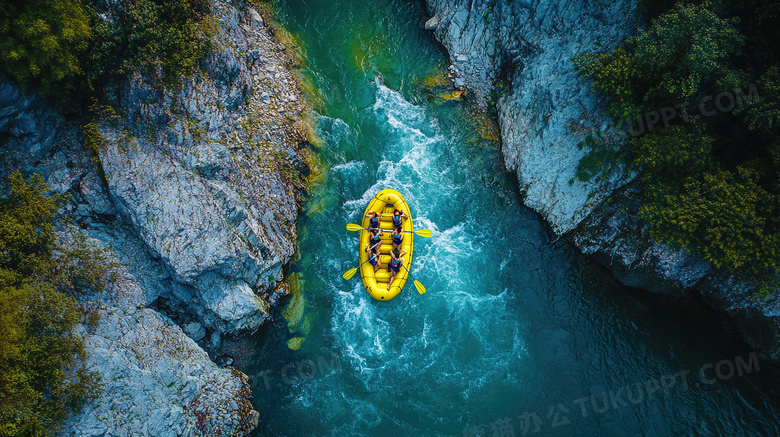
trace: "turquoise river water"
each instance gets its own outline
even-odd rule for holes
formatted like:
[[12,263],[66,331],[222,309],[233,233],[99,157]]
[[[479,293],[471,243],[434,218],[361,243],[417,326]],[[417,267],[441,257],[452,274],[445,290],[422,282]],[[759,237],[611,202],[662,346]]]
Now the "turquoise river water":
[[[257,436],[401,436],[478,435],[493,436],[560,435],[564,436],[779,435],[777,373],[716,323],[706,323],[716,317],[691,301],[676,301],[621,286],[602,269],[550,234],[536,214],[523,206],[511,176],[501,173],[498,145],[465,103],[453,98],[441,80],[448,59],[423,26],[426,17],[422,4],[412,1],[288,0],[278,3],[279,18],[298,42],[307,62],[300,72],[316,97],[317,126],[322,142],[314,147],[318,162],[309,200],[299,222],[300,254],[288,273],[293,293],[281,303],[271,322],[252,339],[256,347],[241,369],[251,376],[255,408],[262,414]],[[417,227],[434,230],[431,239],[416,238],[413,274],[428,290],[421,296],[410,283],[392,302],[376,302],[361,288],[359,275],[346,282],[341,273],[357,265],[357,234],[345,231],[345,224],[358,222],[369,199],[385,186],[399,190],[410,203]]]

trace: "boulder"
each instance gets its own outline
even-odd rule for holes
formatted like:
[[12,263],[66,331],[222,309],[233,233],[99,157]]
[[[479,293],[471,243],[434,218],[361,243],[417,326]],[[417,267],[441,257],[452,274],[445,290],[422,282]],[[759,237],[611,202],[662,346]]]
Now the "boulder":
[[439,21],[438,16],[433,16],[425,22],[425,26],[424,24],[426,30],[434,30],[438,27],[439,23]]
[[591,91],[592,83],[574,68],[570,58],[585,52],[604,52],[618,45],[639,26],[636,0],[619,0],[611,2],[592,2],[585,0],[528,0],[509,2],[474,2],[467,0],[426,0],[429,10],[437,19],[434,34],[450,52],[455,86],[473,89],[478,104],[485,105],[501,69],[509,76],[504,77],[507,93],[498,99],[497,106],[504,159],[507,169],[516,174],[525,204],[539,213],[547,222],[554,233],[569,236],[577,247],[607,267],[625,284],[660,293],[683,295],[695,288],[705,302],[721,313],[729,316],[748,343],[774,362],[780,362],[780,298],[757,299],[756,284],[747,283],[717,270],[710,264],[683,249],[675,249],[652,241],[637,212],[641,189],[634,187],[634,173],[619,170],[600,182],[583,182],[576,178],[577,165],[587,151],[577,146],[589,135],[599,131],[613,141],[626,140],[626,133],[612,127],[613,123],[603,112],[603,101]]
[[250,23],[251,27],[256,29],[264,25],[264,23],[261,15],[260,14],[257,10],[253,8],[249,8],[249,15]]
[[197,342],[204,338],[206,334],[205,328],[201,324],[196,322],[193,322],[188,324],[184,327],[184,331],[188,337],[190,337],[193,341]]

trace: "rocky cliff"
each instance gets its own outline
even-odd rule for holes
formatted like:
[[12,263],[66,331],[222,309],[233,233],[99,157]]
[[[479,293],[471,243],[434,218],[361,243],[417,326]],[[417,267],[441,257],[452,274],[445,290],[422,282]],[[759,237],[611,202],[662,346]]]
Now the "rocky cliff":
[[[100,398],[67,424],[65,435],[245,435],[256,426],[258,414],[252,410],[246,377],[234,369],[217,367],[203,349],[216,353],[223,335],[253,332],[266,320],[278,293],[282,267],[295,252],[297,211],[307,169],[301,147],[306,140],[303,118],[305,104],[289,69],[294,60],[265,23],[261,13],[240,3],[213,1],[215,48],[199,71],[174,93],[149,85],[137,74],[111,93],[115,96],[115,113],[96,120],[102,143],[97,156],[83,148],[80,123],[65,122],[38,97],[23,94],[7,80],[0,80],[0,134],[5,148],[0,174],[6,180],[9,172],[19,167],[26,175],[40,172],[54,191],[70,193],[72,202],[60,211],[98,246],[108,248],[120,264],[117,281],[100,294],[84,297],[82,304],[101,317],[96,327],[83,326],[90,367],[101,374],[104,388]],[[65,239],[73,231],[62,226],[59,234]]]
[[267,295],[281,278],[281,268],[294,253],[297,208],[295,186],[299,166],[298,145],[306,136],[295,126],[303,111],[302,99],[286,66],[291,60],[280,45],[264,29],[261,18],[255,10],[248,15],[231,6],[216,1],[212,11],[221,23],[215,39],[217,50],[210,54],[204,70],[187,82],[181,91],[161,93],[143,82],[140,76],[130,80],[119,96],[122,112],[99,125],[105,141],[100,154],[110,196],[119,214],[152,252],[172,286],[172,296],[162,296],[185,309],[210,330],[234,334],[257,329],[268,317]]
[[574,228],[612,189],[626,182],[617,178],[600,185],[576,181],[576,165],[586,152],[576,147],[590,128],[607,126],[609,122],[600,111],[600,102],[590,94],[588,79],[579,77],[569,58],[583,52],[616,45],[638,26],[635,0],[594,2],[590,1],[520,1],[516,2],[429,0],[429,8],[434,15],[426,24],[449,51],[456,86],[466,86],[474,92],[478,104],[484,105],[494,85],[500,84],[497,103],[506,168],[516,173],[527,205],[541,213],[556,233],[565,233]]
[[431,18],[424,24],[449,51],[451,63],[450,70],[455,86],[469,88],[478,106],[485,107],[494,97],[502,136],[502,149],[507,169],[516,173],[525,204],[540,213],[556,234],[567,236],[584,252],[610,268],[620,280],[629,285],[653,291],[681,295],[695,289],[700,292],[704,301],[733,319],[748,343],[774,361],[780,361],[780,300],[758,300],[750,287],[715,271],[712,266],[694,255],[649,241],[645,225],[635,214],[641,190],[630,176],[617,171],[608,181],[582,182],[575,177],[577,165],[587,150],[578,146],[591,132],[600,131],[619,139],[626,134],[616,129],[603,113],[603,101],[591,92],[589,80],[578,75],[570,58],[581,53],[612,49],[640,26],[636,0],[600,1],[573,0],[557,1],[526,0],[511,2],[492,0],[426,0]]

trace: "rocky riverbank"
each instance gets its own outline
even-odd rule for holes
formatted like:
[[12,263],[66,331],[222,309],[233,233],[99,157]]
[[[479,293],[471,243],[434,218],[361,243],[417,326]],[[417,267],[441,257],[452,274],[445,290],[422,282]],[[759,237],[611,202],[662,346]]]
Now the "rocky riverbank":
[[[252,409],[246,376],[232,368],[219,368],[213,361],[224,336],[252,332],[268,319],[272,305],[284,292],[281,270],[295,252],[297,210],[307,181],[305,104],[300,90],[290,71],[297,59],[276,38],[261,12],[238,2],[216,1],[212,3],[215,48],[199,71],[176,92],[158,90],[135,74],[114,93],[117,106],[95,121],[101,138],[97,156],[82,146],[81,123],[64,122],[42,99],[22,93],[6,80],[0,81],[0,131],[5,141],[4,160],[0,174],[4,178],[17,167],[27,176],[39,172],[54,191],[71,194],[71,202],[61,211],[97,246],[108,248],[119,263],[117,281],[101,293],[84,298],[82,303],[100,318],[96,326],[83,326],[89,366],[101,375],[105,391],[61,432],[66,435],[246,435],[257,425],[258,413]],[[65,239],[71,231],[61,226],[60,235]]]
[[641,188],[629,175],[616,174],[606,181],[581,183],[576,177],[577,164],[587,151],[577,146],[592,132],[599,131],[619,137],[626,134],[611,128],[612,123],[603,113],[603,101],[591,92],[589,80],[578,75],[570,58],[581,53],[612,49],[641,25],[635,0],[623,0],[611,2],[527,0],[507,3],[498,1],[426,0],[431,18],[424,24],[448,50],[451,62],[450,71],[455,86],[469,88],[477,105],[486,108],[491,97],[495,98],[506,169],[516,173],[525,204],[538,212],[547,222],[554,233],[566,236],[581,250],[609,268],[625,284],[655,292],[683,295],[695,289],[709,305],[732,320],[748,343],[774,362],[780,361],[780,299],[757,299],[754,288],[718,271],[698,257],[651,241],[636,211]]

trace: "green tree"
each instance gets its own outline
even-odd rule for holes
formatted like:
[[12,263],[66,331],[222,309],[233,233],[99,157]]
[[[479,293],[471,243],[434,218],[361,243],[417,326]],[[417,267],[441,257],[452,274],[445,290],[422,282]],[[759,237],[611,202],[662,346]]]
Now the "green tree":
[[0,67],[26,91],[36,91],[53,99],[67,112],[83,111],[92,99],[101,97],[104,87],[134,71],[140,72],[152,82],[161,86],[175,87],[199,65],[212,46],[210,33],[200,24],[209,12],[209,0],[130,0],[118,2],[107,2],[99,0],[0,0]]
[[586,53],[573,58],[573,62],[584,74],[592,77],[595,91],[610,96],[607,113],[617,119],[634,119],[644,111],[688,101],[712,91],[732,88],[739,83],[738,75],[731,65],[734,53],[742,47],[745,40],[736,27],[737,21],[733,19],[723,19],[713,12],[711,3],[706,2],[700,5],[688,5],[679,3],[667,13],[654,20],[649,28],[627,39],[623,45],[612,52],[597,54]]
[[57,207],[63,202],[64,198],[60,195],[50,195],[45,183],[39,174],[34,175],[27,184],[18,169],[9,176],[10,196],[5,199],[0,199],[0,268],[19,275],[18,279],[29,278],[42,271],[46,271],[51,259],[51,253],[55,237],[53,223]]
[[630,148],[632,152],[634,165],[641,170],[645,179],[654,180],[662,180],[668,178],[676,179],[691,174],[698,174],[715,166],[711,154],[714,140],[704,134],[704,126],[699,123],[690,127],[678,126],[672,126],[657,129],[650,133],[630,140]]
[[[65,418],[79,411],[84,402],[98,393],[97,376],[86,369],[83,362],[85,355],[83,342],[72,330],[82,317],[77,302],[72,298],[56,290],[54,286],[61,275],[57,260],[52,255],[56,247],[53,222],[56,211],[63,198],[50,192],[39,175],[34,175],[27,183],[17,170],[9,178],[8,197],[0,199],[0,436],[47,436],[56,431]],[[89,281],[94,277],[76,271],[78,276]]]
[[[780,141],[776,140],[780,123],[780,68],[767,68],[768,44],[778,44],[766,38],[766,32],[777,24],[770,20],[780,9],[766,0],[720,1],[697,4],[681,1],[652,21],[648,28],[629,38],[618,49],[602,54],[583,54],[572,60],[582,73],[593,77],[593,91],[607,96],[607,114],[620,123],[661,109],[676,107],[677,117],[628,140],[624,147],[613,146],[630,169],[641,171],[641,186],[645,187],[640,213],[649,223],[650,234],[655,240],[691,249],[716,265],[734,272],[765,273],[780,269],[778,250],[780,235]],[[742,89],[760,75],[760,97],[745,108],[708,114],[699,111],[700,102],[706,102],[723,92]],[[582,144],[590,149],[579,167],[610,170],[613,159],[602,162],[603,149],[586,140]],[[743,23],[757,14],[760,33]],[[686,114],[679,113],[682,103],[688,103]],[[582,176],[604,175],[584,172]]]
[[766,217],[772,214],[770,195],[758,185],[758,175],[755,171],[738,167],[735,173],[724,171],[708,172],[696,177],[689,177],[681,184],[660,182],[649,187],[646,192],[647,200],[640,209],[642,216],[652,223],[651,234],[656,240],[676,246],[696,248],[697,252],[717,267],[732,270],[748,269],[752,273],[757,273],[764,269],[777,270],[780,265],[780,235],[767,230],[768,223]]
[[151,80],[158,80],[160,85],[173,86],[180,84],[182,78],[191,74],[211,48],[211,41],[198,23],[208,12],[208,3],[200,0],[132,0],[125,7],[111,6],[111,14],[116,18],[111,22],[99,21],[96,28],[96,43],[91,53],[92,62],[96,67],[91,73],[95,83],[103,78],[120,76],[138,70]]
[[759,132],[768,136],[776,137],[780,132],[780,65],[775,65],[766,71],[762,76],[759,82],[760,92],[756,102],[747,107],[745,111],[747,114],[749,129]]
[[0,63],[5,71],[9,74],[26,90],[36,89],[45,93],[58,83],[82,72],[79,56],[87,47],[91,33],[91,16],[85,3],[81,0],[0,0]]

